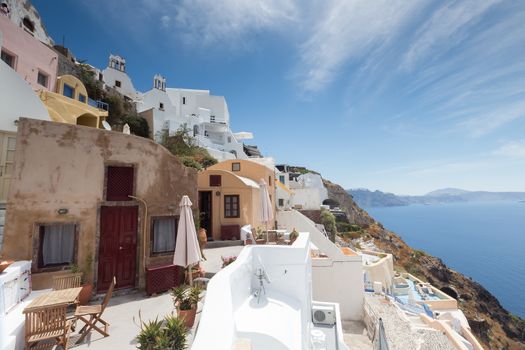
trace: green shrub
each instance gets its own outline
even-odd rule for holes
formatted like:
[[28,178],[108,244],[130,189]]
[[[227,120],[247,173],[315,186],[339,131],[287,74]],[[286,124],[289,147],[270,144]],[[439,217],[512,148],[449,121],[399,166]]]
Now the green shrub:
[[193,144],[193,140],[189,134],[189,129],[183,124],[175,133],[174,135],[169,135],[168,131],[163,131],[158,134],[157,137],[160,141],[159,143],[167,149],[174,155],[180,158],[181,162],[186,166],[195,168],[199,170],[206,168],[217,163],[217,160],[209,154],[208,150]]
[[324,226],[329,235],[329,238],[334,242],[338,231],[337,230],[335,217],[329,210],[322,208],[320,218],[321,222]]
[[137,115],[129,115],[121,118],[121,123],[124,124],[128,124],[130,128],[131,133],[135,135],[147,138],[149,138],[150,134],[149,126],[146,120],[143,118]]

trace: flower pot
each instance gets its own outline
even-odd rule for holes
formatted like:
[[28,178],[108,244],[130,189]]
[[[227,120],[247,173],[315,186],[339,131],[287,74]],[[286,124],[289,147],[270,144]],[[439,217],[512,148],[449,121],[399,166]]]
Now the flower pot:
[[185,324],[187,328],[192,328],[195,320],[196,312],[196,308],[195,306],[191,308],[193,309],[187,310],[178,310],[178,316],[183,319]]
[[92,296],[93,285],[89,283],[85,283],[82,287],[82,289],[79,294],[79,301],[80,305],[87,305],[89,302]]
[[253,244],[253,240],[248,238],[248,239],[245,240],[245,245],[251,245]]
[[264,239],[256,239],[256,243],[259,244],[265,244],[266,242],[266,240]]

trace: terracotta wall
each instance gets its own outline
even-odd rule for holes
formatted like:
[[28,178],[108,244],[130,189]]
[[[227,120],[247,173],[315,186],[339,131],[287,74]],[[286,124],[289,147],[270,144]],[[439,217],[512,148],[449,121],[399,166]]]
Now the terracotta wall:
[[[164,148],[151,140],[131,135],[80,126],[21,118],[18,127],[15,169],[8,197],[4,241],[2,253],[5,257],[33,260],[33,282],[36,289],[49,286],[51,276],[59,271],[43,272],[37,268],[33,244],[38,236],[38,224],[49,223],[76,223],[78,231],[77,260],[80,266],[90,254],[95,258],[90,270],[96,282],[100,211],[101,205],[139,205],[137,264],[137,286],[142,288],[144,284],[144,272],[142,268],[142,243],[146,242],[146,265],[154,265],[172,262],[172,256],[149,257],[149,242],[150,218],[154,216],[179,215],[178,203],[183,195],[188,195],[197,210],[197,175],[195,170],[184,166]],[[103,196],[106,165],[132,165],[135,169],[135,195],[148,203],[148,216],[144,235],[144,206],[135,201],[119,202],[106,202]],[[68,209],[68,214],[57,214],[60,208]]]

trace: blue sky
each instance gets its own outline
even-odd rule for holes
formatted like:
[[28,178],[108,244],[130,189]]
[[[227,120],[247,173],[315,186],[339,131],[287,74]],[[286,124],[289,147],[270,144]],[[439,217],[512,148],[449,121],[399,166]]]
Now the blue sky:
[[159,73],[167,77],[168,87],[202,88],[227,98],[234,131],[253,131],[254,141],[266,155],[275,157],[278,162],[302,165],[321,172],[323,176],[348,188],[363,187],[405,194],[418,194],[445,187],[457,187],[473,190],[525,190],[525,3],[521,1],[476,0],[470,1],[368,0],[250,0],[178,0],[103,0],[55,1],[34,0],[48,31],[58,44],[64,41],[77,57],[101,68],[106,66],[109,53],[121,54],[127,61],[127,71],[140,91],[150,90],[153,74]]

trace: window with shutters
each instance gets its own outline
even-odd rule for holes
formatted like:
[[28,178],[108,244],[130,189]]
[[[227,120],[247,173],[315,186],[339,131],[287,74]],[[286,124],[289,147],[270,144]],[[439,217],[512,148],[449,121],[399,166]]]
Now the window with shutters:
[[239,199],[239,195],[225,195],[224,198],[224,217],[227,218],[239,218],[240,216],[240,212],[239,208],[240,206]]
[[133,199],[128,196],[133,195],[134,179],[134,167],[114,166],[108,166],[107,169],[106,196],[106,201],[129,201]]
[[220,187],[222,184],[222,180],[221,175],[210,175],[209,179],[210,187]]

